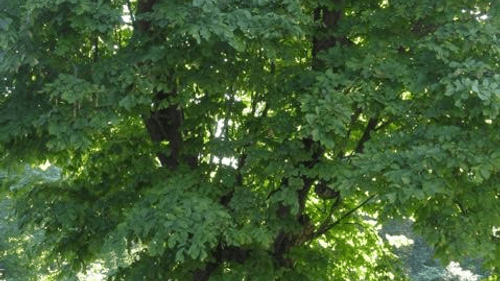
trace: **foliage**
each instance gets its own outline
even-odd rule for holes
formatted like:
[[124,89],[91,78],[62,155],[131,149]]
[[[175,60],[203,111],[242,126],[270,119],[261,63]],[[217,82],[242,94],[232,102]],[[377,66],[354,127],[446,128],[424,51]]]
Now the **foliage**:
[[[436,250],[436,256],[445,263],[464,256],[480,257],[494,276],[500,274],[500,244],[497,230],[500,224],[500,156],[498,131],[500,102],[499,45],[500,7],[494,1],[476,0],[409,1],[239,0],[135,0],[22,0],[0,2],[0,168],[9,172],[2,179],[2,193],[11,200],[19,237],[26,237],[37,258],[20,260],[34,271],[57,280],[71,280],[96,261],[105,264],[109,280],[399,280],[406,278],[393,255],[366,218],[375,217],[381,222],[394,217],[414,217],[416,228]],[[61,170],[57,180],[41,179],[14,184],[15,176],[28,164],[35,168],[47,162]],[[21,238],[16,249],[2,250],[2,257],[22,248]]]
[[[40,274],[46,275],[50,275],[50,270],[44,267],[44,263],[38,262],[39,257],[47,253],[45,249],[38,247],[45,241],[44,230],[34,225],[23,225],[23,220],[16,216],[14,203],[10,196],[6,196],[0,203],[0,230],[2,234],[0,238],[0,280],[25,280],[37,280]],[[31,169],[28,164],[17,176],[11,176],[9,178],[5,172],[0,172],[0,179],[4,185],[9,185],[12,191],[41,182],[49,182],[58,180],[60,178],[59,171],[53,167],[44,171],[39,169]]]

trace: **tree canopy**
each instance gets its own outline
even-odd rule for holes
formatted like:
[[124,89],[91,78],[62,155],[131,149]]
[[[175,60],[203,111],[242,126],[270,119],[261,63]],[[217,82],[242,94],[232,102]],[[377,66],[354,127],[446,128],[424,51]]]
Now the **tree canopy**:
[[[395,218],[412,218],[414,227],[436,251],[436,256],[444,263],[466,257],[480,257],[493,279],[500,274],[500,64],[500,2],[481,0],[143,0],[0,0],[0,155],[2,196],[9,199],[10,218],[16,222],[16,230],[7,232],[20,248],[0,249],[0,253],[26,255],[25,266],[55,280],[71,280],[94,263],[102,263],[109,280],[401,280],[405,277],[389,247],[379,236],[373,224]],[[19,182],[19,174],[28,165],[37,174]],[[51,165],[50,178],[39,169]],[[28,249],[21,247],[31,239],[38,241]]]

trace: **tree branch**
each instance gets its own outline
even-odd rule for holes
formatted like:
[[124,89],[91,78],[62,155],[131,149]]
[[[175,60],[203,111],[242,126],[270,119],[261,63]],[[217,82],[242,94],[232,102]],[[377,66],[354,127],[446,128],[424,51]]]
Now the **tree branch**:
[[[168,158],[163,152],[159,152],[158,156],[162,165],[167,167],[172,170],[176,168],[179,163],[179,158],[181,147],[183,142],[180,130],[183,120],[183,112],[176,105],[172,105],[162,109],[158,109],[152,112],[150,117],[146,121],[146,126],[151,138],[154,143],[159,143],[165,140],[169,142],[170,154]],[[169,95],[176,95],[175,91],[169,94],[161,93],[157,93],[156,97],[156,101],[158,104]]]
[[325,230],[328,226],[328,224],[331,220],[331,218],[334,212],[338,207],[339,206],[341,201],[341,197],[339,195],[336,200],[332,205],[327,216],[325,218],[321,224],[318,228],[318,229],[315,233],[312,239],[314,239],[317,235],[318,232],[324,233]]
[[[361,107],[357,107],[351,115],[351,119],[348,130],[345,137],[346,140],[349,140],[350,137],[354,126],[355,124],[362,112],[362,108]],[[339,159],[344,157],[345,149],[346,144],[345,146],[344,144],[344,148],[340,150],[337,156]],[[349,141],[344,142],[347,144],[348,142]]]
[[137,26],[135,24],[135,19],[130,0],[127,0],[126,2],[128,10],[129,10],[131,22],[133,27]]
[[[156,4],[157,0],[142,0],[137,3],[137,14],[139,15],[143,13],[151,12],[152,11],[152,7]],[[142,32],[146,32],[149,30],[151,23],[150,21],[142,19],[136,21],[137,27],[138,30]]]
[[357,146],[355,150],[356,153],[362,153],[364,149],[364,144],[370,139],[371,135],[370,135],[373,130],[375,130],[376,126],[378,122],[378,118],[374,117],[373,117],[371,118],[370,118],[362,136],[358,142]]
[[318,230],[311,239],[312,240],[317,238],[324,234],[337,225],[352,214],[365,205],[377,195],[372,195],[365,200],[357,206],[349,211],[333,223],[326,225],[321,229],[318,229]]
[[376,131],[377,131],[384,128],[389,125],[394,121],[394,118],[389,118],[387,121],[383,122],[377,127],[373,130]]

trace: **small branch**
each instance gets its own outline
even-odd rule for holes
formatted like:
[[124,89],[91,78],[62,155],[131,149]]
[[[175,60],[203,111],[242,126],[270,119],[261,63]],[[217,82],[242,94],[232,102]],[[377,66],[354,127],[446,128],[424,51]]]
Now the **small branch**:
[[297,191],[297,197],[299,205],[299,209],[297,215],[297,217],[301,216],[303,211],[305,207],[305,203],[307,198],[307,194],[308,194],[314,182],[314,180],[303,176],[304,177],[301,177],[304,183],[302,188],[301,189]]
[[374,131],[377,131],[384,128],[385,127],[389,125],[395,120],[392,119],[390,119],[384,122],[374,129]]
[[327,228],[328,224],[331,220],[331,218],[334,212],[338,207],[340,204],[341,200],[341,196],[338,196],[336,200],[332,205],[332,206],[329,211],[328,214],[323,221],[316,232],[313,236],[313,240],[316,236],[317,238],[317,233],[322,232],[323,234],[326,228]]
[[94,62],[97,62],[99,59],[99,38],[97,35],[94,39]]
[[255,117],[256,110],[257,104],[257,93],[253,93],[255,92],[251,93],[251,111],[250,115],[252,118]]
[[132,10],[132,6],[130,0],[127,0],[127,7],[129,11],[130,15],[131,23],[132,21],[132,26],[136,27],[135,26],[135,18]]
[[[232,93],[230,97],[226,102],[226,107],[224,115],[223,127],[221,131],[221,138],[224,142],[229,141],[229,123],[231,116],[231,110],[234,103],[234,93],[235,92],[231,91]],[[219,158],[222,159],[222,158],[223,157]]]
[[264,109],[261,115],[261,117],[267,117],[267,116],[269,109],[269,105],[266,101],[265,107],[264,105]]
[[[359,117],[362,112],[362,108],[359,107],[355,109],[355,110],[351,115],[351,119],[348,130],[345,137],[345,143],[347,144],[352,132],[354,126]],[[340,159],[344,157],[345,149],[345,144],[344,146],[339,152],[337,156],[338,159]]]
[[244,166],[246,162],[247,156],[246,152],[242,152],[239,157],[238,159],[236,179],[236,185],[238,186],[242,186],[243,184],[243,175],[241,171],[241,170]]
[[372,195],[365,200],[357,206],[345,214],[340,218],[334,222],[323,227],[323,229],[318,229],[318,230],[314,235],[311,240],[317,238],[322,235],[329,231],[332,228],[337,225],[346,218],[348,217],[359,209],[365,205],[377,195]]

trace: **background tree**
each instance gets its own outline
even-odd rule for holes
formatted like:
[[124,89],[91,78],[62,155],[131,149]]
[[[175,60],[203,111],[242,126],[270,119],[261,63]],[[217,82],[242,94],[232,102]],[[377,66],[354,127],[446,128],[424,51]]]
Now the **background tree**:
[[[404,278],[390,253],[366,218],[410,217],[443,262],[466,255],[481,257],[494,275],[499,273],[500,178],[499,118],[500,98],[498,5],[493,1],[431,0],[422,1],[224,0],[136,0],[22,0],[0,2],[0,151],[2,167],[14,172],[28,163],[34,166],[49,163],[62,170],[59,180],[39,180],[5,191],[12,199],[21,230],[44,232],[36,252],[37,268],[50,269],[54,279],[73,278],[93,262],[104,261],[110,280],[379,280]],[[11,177],[3,177],[4,186],[11,186]]]

